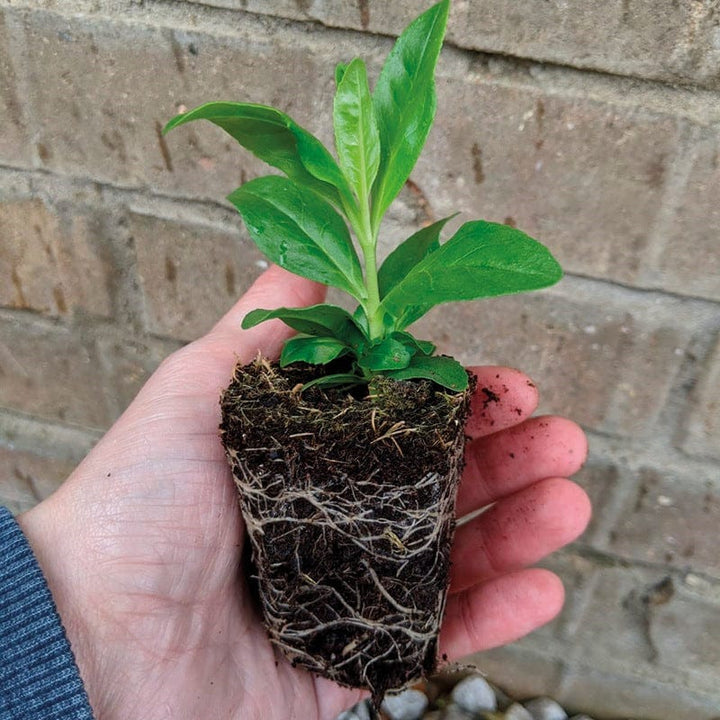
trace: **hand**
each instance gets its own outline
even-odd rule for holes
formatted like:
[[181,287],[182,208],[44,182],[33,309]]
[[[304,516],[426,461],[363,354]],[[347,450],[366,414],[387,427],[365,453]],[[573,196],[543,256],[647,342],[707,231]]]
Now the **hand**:
[[[248,363],[260,350],[276,358],[288,330],[279,320],[241,331],[241,317],[255,307],[299,306],[323,301],[323,288],[275,267],[267,271],[209,334],[167,358],[130,406],[56,494],[19,518],[48,579],[98,720],[230,718],[328,720],[364,696],[291,666],[272,647],[250,600],[246,578],[239,571],[244,535],[235,490],[218,436],[220,390],[229,382],[236,359]],[[537,392],[526,376],[508,368],[474,368],[480,384],[500,396],[496,403],[482,390],[475,396],[466,467],[458,501],[461,515],[495,502],[491,509],[457,529],[452,586],[441,636],[441,651],[451,659],[514,640],[554,617],[563,603],[562,583],[548,571],[522,568],[577,537],[589,519],[589,502],[580,488],[564,479],[581,467],[587,449],[582,431],[570,421],[551,417],[526,419],[536,408]]]

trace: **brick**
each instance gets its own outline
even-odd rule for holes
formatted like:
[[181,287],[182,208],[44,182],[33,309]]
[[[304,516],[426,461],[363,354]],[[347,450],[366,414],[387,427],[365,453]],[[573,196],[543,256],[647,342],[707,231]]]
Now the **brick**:
[[329,115],[334,81],[325,61],[301,35],[292,35],[251,18],[237,26],[238,37],[216,36],[87,17],[64,18],[48,13],[36,12],[26,16],[28,54],[33,103],[39,119],[38,135],[46,150],[46,166],[54,171],[93,178],[129,187],[148,186],[166,192],[217,201],[266,167],[220,130],[206,123],[180,128],[164,139],[160,134],[161,127],[181,109],[218,99],[253,101],[279,105],[311,129],[324,124],[315,122],[319,106]]
[[16,514],[27,511],[51,494],[70,474],[74,468],[74,463],[65,459],[12,449],[0,446],[0,503]]
[[[633,76],[673,81],[682,80],[716,87],[719,80],[713,30],[717,27],[717,10],[709,0],[696,3],[679,3],[672,0],[635,0],[631,3],[625,0],[581,6],[533,0],[520,4],[509,0],[474,0],[453,3],[448,28],[448,42],[463,48]],[[190,0],[198,4],[233,9],[300,20],[314,20],[330,26],[397,35],[413,19],[428,7],[430,3],[416,0],[388,3],[377,0],[304,0],[296,2],[285,0]]]
[[192,340],[207,332],[267,265],[258,251],[247,241],[241,241],[239,236],[197,225],[191,225],[132,213],[129,227],[136,246],[138,271],[147,309],[149,328],[154,334],[185,340]]
[[113,270],[108,241],[92,218],[79,212],[67,220],[37,198],[0,202],[0,235],[3,239],[0,249],[0,276],[11,279],[0,287],[0,304],[12,308],[33,310],[51,316],[67,316],[78,308],[91,315],[110,316],[113,308],[111,289]]
[[477,77],[473,80],[442,77],[438,87],[439,108],[435,127],[413,176],[437,218],[461,210],[463,220],[480,218],[514,225],[549,246],[567,272],[632,283],[644,267],[650,232],[663,201],[664,179],[677,142],[677,128],[673,120],[639,111],[584,99],[543,94],[533,89],[496,84],[491,78]]
[[[39,117],[53,117],[53,126],[43,126],[40,133],[51,152],[47,164],[52,169],[129,185],[149,185],[174,193],[218,200],[243,180],[266,170],[220,131],[208,125],[182,128],[161,140],[156,129],[181,106],[189,107],[209,99],[234,98],[280,105],[328,141],[333,83],[327,69],[338,56],[336,47],[322,38],[259,22],[257,39],[220,37],[88,19],[70,24],[52,15],[35,13],[27,23]],[[436,216],[461,210],[468,216],[513,222],[548,244],[569,271],[631,283],[641,269],[651,227],[662,201],[663,181],[678,138],[674,120],[598,102],[546,94],[471,75],[467,78],[440,78],[438,123],[413,178]],[[73,94],[57,93],[66,81],[73,84]],[[246,69],[241,76],[226,71],[234,66]],[[88,130],[81,134],[71,131],[78,123]]]
[[1,406],[44,418],[75,424],[92,429],[107,427],[110,419],[104,399],[106,391],[92,341],[81,337],[65,327],[20,320],[13,317],[0,316],[0,402]]
[[[720,636],[720,604],[717,597],[717,585],[714,599],[698,597],[677,576],[659,569],[655,570],[619,565],[599,570],[585,611],[573,641],[577,647],[583,648],[583,664],[591,665],[604,672],[620,673],[625,671],[634,676],[670,675],[674,668],[678,673],[676,684],[680,687],[685,681],[693,688],[701,691],[710,687],[717,691],[717,684],[706,684],[707,677],[717,665]],[[678,633],[679,624],[686,640],[672,639]]]
[[686,53],[693,51],[693,43],[685,37],[697,19],[692,5],[671,0],[640,0],[585,4],[581,7],[566,3],[548,3],[543,0],[531,0],[520,5],[510,0],[481,0],[462,4],[467,11],[459,17],[458,40],[463,46],[578,67],[608,71],[617,74],[668,80],[693,79],[695,75]]
[[719,338],[708,360],[699,382],[693,391],[681,446],[687,452],[694,455],[710,457],[720,459],[720,340]]
[[706,476],[681,477],[666,474],[651,468],[642,469],[639,473],[636,495],[627,506],[612,533],[608,547],[612,552],[627,558],[685,569],[689,568],[720,578],[720,559],[717,552],[717,529],[720,524],[720,481],[715,468],[709,467]]
[[[672,666],[678,657],[683,658],[683,666],[688,669],[697,669],[708,674],[720,666],[720,603],[700,600],[691,596],[684,596],[681,592],[669,602],[655,609],[651,625],[651,631],[654,645],[661,662]],[[688,618],[692,618],[692,622],[688,623]],[[720,690],[716,696],[720,699]]]
[[720,301],[720,253],[718,247],[720,232],[720,204],[718,200],[718,189],[720,185],[720,135],[704,139],[694,148],[695,157],[687,182],[679,200],[675,215],[665,233],[666,243],[658,268],[660,286],[671,291]]
[[695,691],[669,679],[638,678],[628,674],[604,673],[597,668],[583,664],[577,664],[567,679],[563,688],[556,697],[570,712],[586,712],[595,717],[619,718],[640,717],[646,720],[667,720],[673,718],[688,720],[707,720],[716,716],[720,698],[716,693]]
[[635,304],[631,308],[619,299],[617,305],[606,296],[601,304],[593,293],[583,300],[580,296],[580,284],[567,280],[557,290],[488,300],[477,303],[457,303],[433,310],[414,327],[418,335],[438,342],[439,351],[456,357],[466,364],[503,364],[522,369],[534,379],[540,389],[542,402],[541,411],[566,415],[588,428],[614,435],[643,437],[655,431],[657,419],[668,396],[671,381],[678,371],[682,353],[675,352],[687,344],[689,333],[687,328],[650,323],[643,305]]
[[10,56],[10,31],[8,27],[5,13],[0,8],[0,116],[3,120],[3,127],[0,136],[0,162],[10,164],[30,164],[30,154],[27,141],[28,135],[22,106],[17,84],[17,75]]

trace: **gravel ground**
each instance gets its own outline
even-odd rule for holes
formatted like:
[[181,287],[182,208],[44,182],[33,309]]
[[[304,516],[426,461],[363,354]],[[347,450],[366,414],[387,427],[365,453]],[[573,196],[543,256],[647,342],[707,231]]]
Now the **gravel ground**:
[[548,697],[541,697],[520,701],[515,700],[493,685],[477,672],[461,671],[453,673],[445,673],[395,695],[386,696],[379,715],[374,713],[368,701],[362,702],[338,716],[337,720],[594,720],[591,716],[583,714],[570,715],[559,703]]

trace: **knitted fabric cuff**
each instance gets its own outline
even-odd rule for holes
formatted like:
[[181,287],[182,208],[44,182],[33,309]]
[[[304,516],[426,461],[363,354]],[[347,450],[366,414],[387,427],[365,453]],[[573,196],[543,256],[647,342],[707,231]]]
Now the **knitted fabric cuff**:
[[93,720],[93,715],[67,638],[46,581],[29,544],[15,520],[7,509],[0,507],[0,720]]

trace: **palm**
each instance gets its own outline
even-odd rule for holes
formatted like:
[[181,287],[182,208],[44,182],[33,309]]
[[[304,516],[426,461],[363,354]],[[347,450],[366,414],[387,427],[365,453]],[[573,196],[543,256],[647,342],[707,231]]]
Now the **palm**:
[[[251,600],[246,577],[240,573],[243,531],[235,491],[218,437],[219,393],[231,374],[235,350],[245,362],[260,348],[274,354],[285,331],[279,324],[256,328],[238,338],[237,316],[249,307],[270,305],[253,296],[272,291],[274,304],[318,301],[318,287],[283,275],[285,285],[263,279],[210,335],[177,353],[155,374],[123,416],[51,501],[61,508],[66,525],[78,529],[70,535],[61,533],[44,553],[47,566],[53,564],[53,552],[62,556],[63,572],[47,573],[71,638],[93,636],[93,644],[74,646],[98,718],[132,717],[331,718],[361,695],[292,667],[271,647]],[[519,421],[534,410],[535,395],[522,374],[506,369],[478,368],[482,387],[506,387],[512,402],[492,404],[476,414],[467,430],[474,437],[458,502],[461,513],[499,500],[491,511],[459,529],[455,549],[453,587],[441,638],[442,648],[451,657],[512,640],[555,615],[563,598],[556,580],[546,572],[519,569],[573,538],[586,525],[588,510],[584,494],[566,481],[547,479],[571,474],[581,463],[585,451],[581,433],[565,420],[548,419],[543,428]],[[511,542],[494,528],[512,521],[516,506],[533,503],[538,518],[523,512],[525,525]],[[513,468],[505,467],[515,446],[528,450]],[[528,438],[531,433],[544,441],[533,453]],[[480,454],[486,459],[483,469],[475,463]]]

